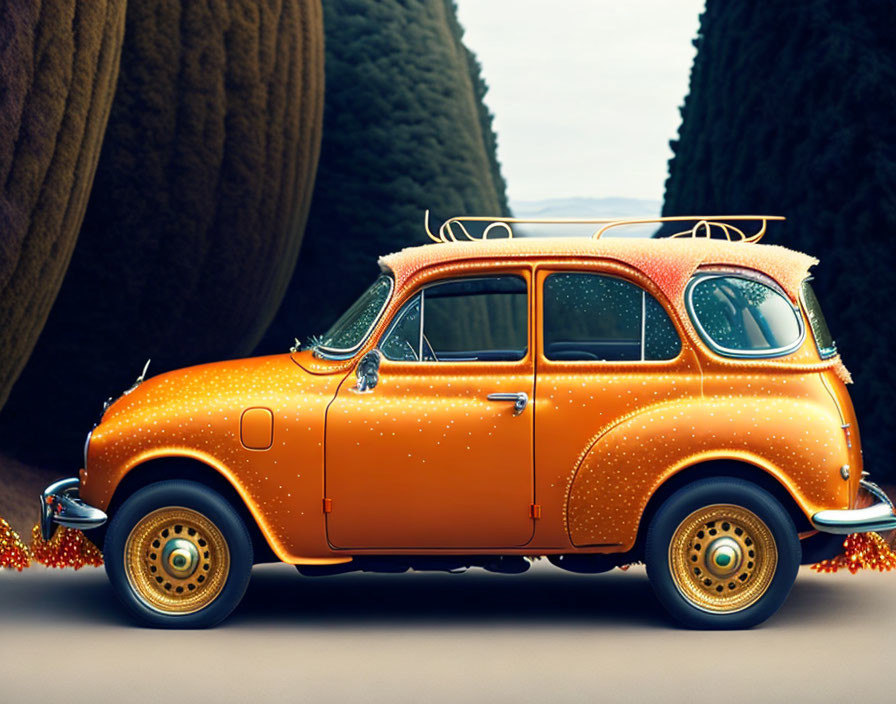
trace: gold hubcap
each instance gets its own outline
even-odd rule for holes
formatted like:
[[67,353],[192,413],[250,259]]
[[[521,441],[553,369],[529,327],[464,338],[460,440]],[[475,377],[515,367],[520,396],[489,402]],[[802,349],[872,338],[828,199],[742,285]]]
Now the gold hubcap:
[[777,550],[774,538],[767,526],[758,516],[743,507],[732,505],[712,505],[697,510],[683,520],[674,533],[669,548],[669,566],[676,588],[690,602],[699,609],[717,613],[730,613],[742,610],[757,602],[766,592],[774,576],[777,563]]
[[229,550],[222,533],[208,518],[194,510],[182,507],[166,507],[150,513],[135,525],[127,539],[125,550],[126,575],[131,586],[146,605],[161,612],[185,614],[198,611],[213,602],[225,585],[230,565]]

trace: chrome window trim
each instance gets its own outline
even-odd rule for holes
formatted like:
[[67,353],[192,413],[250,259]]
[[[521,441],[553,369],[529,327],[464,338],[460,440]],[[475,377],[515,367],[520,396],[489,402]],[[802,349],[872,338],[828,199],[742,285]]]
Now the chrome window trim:
[[[700,272],[694,275],[688,283],[685,292],[685,302],[689,318],[703,341],[713,352],[726,357],[750,359],[775,358],[788,355],[799,349],[805,341],[806,331],[801,311],[798,306],[794,305],[785,291],[774,281],[761,275],[745,272],[724,270],[721,271]],[[728,348],[715,342],[711,336],[705,329],[700,321],[693,304],[693,291],[699,283],[715,278],[738,278],[759,283],[775,291],[790,305],[799,329],[799,334],[796,340],[788,346],[761,350],[741,350]]]
[[395,288],[395,281],[394,276],[390,273],[384,273],[379,276],[385,276],[389,283],[389,290],[380,309],[371,324],[361,338],[359,343],[350,348],[331,348],[318,345],[313,347],[314,354],[324,359],[336,361],[350,359],[363,347],[382,318],[392,298]]
[[[485,364],[518,364],[528,359],[532,347],[529,333],[532,324],[529,305],[531,301],[531,290],[530,283],[523,275],[516,273],[499,273],[493,274],[466,276],[460,276],[437,280],[423,285],[413,294],[397,312],[375,347],[382,352],[382,346],[394,328],[406,307],[418,296],[420,297],[420,321],[419,358],[415,361],[390,359],[383,351],[383,356],[391,362],[402,364],[443,364],[457,362],[468,363],[474,361]],[[437,360],[424,360],[422,354],[424,337],[424,307],[425,291],[436,286],[462,281],[467,282],[494,279],[496,278],[515,278],[520,280],[526,288],[527,305],[526,312],[527,335],[526,346],[523,357],[519,360],[505,361],[465,359]]]
[[425,322],[424,318],[425,312],[425,294],[426,288],[424,287],[419,293],[419,311],[420,317],[418,343],[418,354],[417,361],[422,363],[423,359],[424,326]]
[[[820,358],[826,360],[836,357],[839,353],[836,343],[832,335],[832,346],[829,352],[825,352],[819,344],[814,328],[812,328],[812,337]],[[811,329],[811,317],[809,314],[809,308],[806,303],[805,296],[805,284],[810,283],[815,277],[809,276],[801,282],[799,298],[804,313],[809,323]]]

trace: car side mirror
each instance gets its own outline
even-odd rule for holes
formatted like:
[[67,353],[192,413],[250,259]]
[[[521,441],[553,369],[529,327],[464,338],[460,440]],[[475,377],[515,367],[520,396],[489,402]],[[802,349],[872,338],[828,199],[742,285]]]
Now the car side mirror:
[[363,356],[356,369],[356,374],[357,380],[356,385],[350,389],[356,393],[370,393],[376,386],[378,382],[378,372],[381,360],[381,353],[377,350],[372,350]]

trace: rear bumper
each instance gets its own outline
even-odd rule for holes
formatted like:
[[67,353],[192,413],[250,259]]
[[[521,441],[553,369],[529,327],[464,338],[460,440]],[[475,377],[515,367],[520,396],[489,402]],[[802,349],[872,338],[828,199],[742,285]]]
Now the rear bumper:
[[875,532],[886,532],[896,529],[896,514],[893,503],[882,489],[872,482],[861,480],[861,487],[875,498],[876,503],[862,509],[828,510],[820,511],[812,516],[813,526],[819,531],[836,534],[845,534]]
[[101,510],[84,503],[79,497],[79,481],[77,477],[59,480],[47,487],[40,496],[40,524],[41,534],[44,540],[50,540],[56,524],[81,530],[86,530],[98,527],[105,523],[107,519],[106,514]]

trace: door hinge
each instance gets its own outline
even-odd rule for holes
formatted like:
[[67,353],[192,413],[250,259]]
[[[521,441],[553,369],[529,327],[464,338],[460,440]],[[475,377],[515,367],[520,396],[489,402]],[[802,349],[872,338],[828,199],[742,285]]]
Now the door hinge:
[[330,513],[332,510],[332,498],[323,498],[323,513]]
[[530,518],[535,519],[540,519],[542,516],[542,506],[539,504],[531,504],[529,512]]

